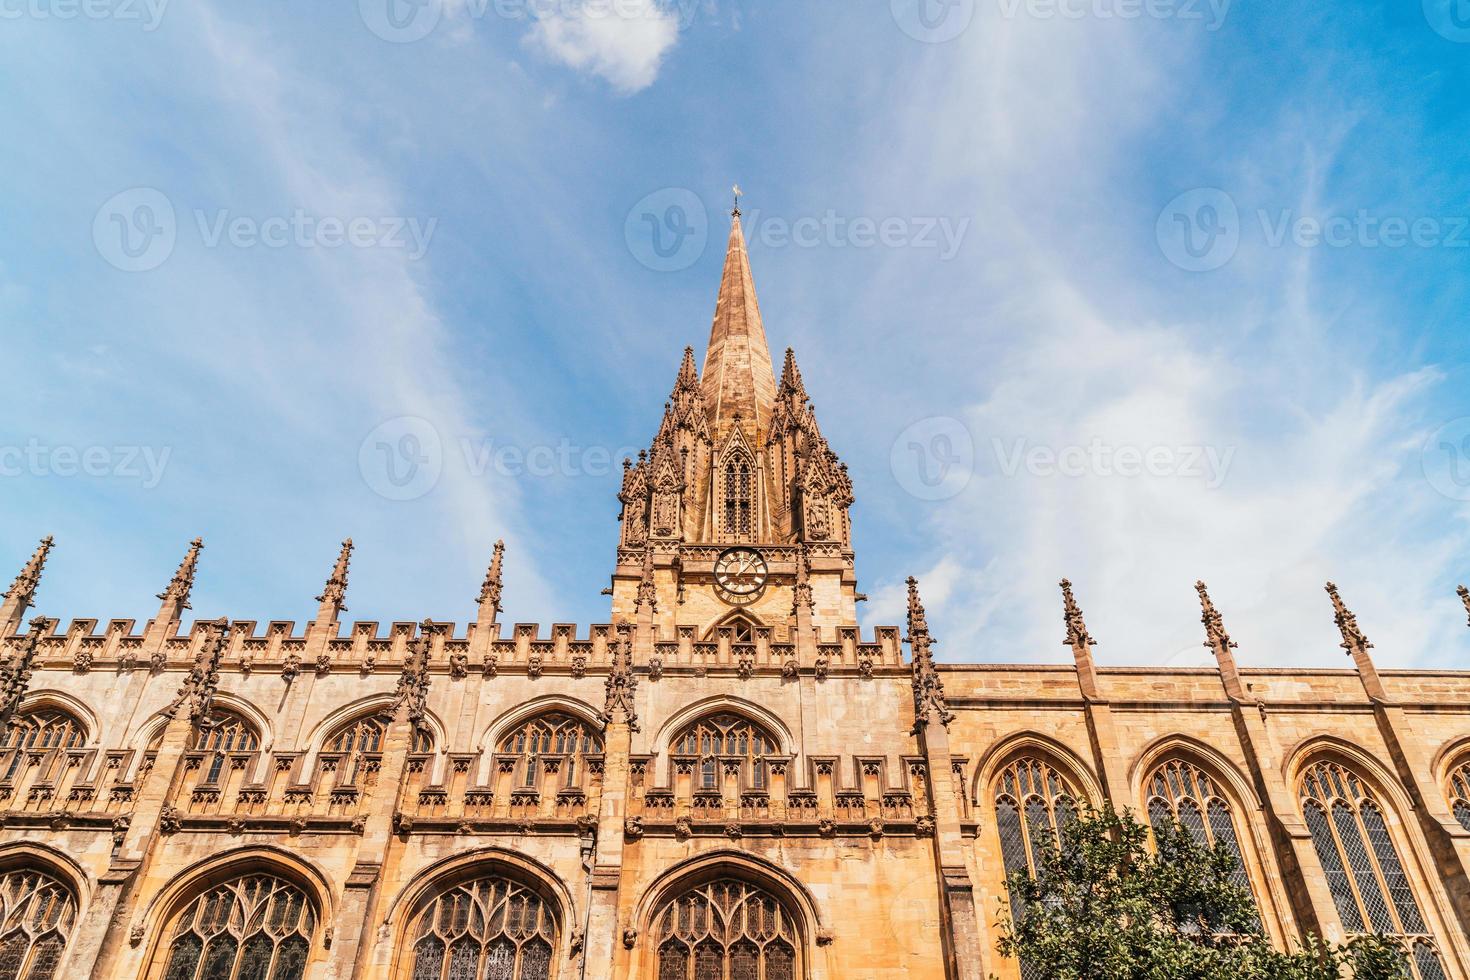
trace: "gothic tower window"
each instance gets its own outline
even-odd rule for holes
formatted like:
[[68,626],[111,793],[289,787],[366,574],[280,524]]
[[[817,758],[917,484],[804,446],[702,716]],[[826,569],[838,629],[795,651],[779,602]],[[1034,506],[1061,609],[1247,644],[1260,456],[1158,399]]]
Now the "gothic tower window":
[[797,968],[799,937],[796,920],[787,907],[770,893],[744,881],[725,878],[697,886],[672,899],[656,916],[653,937],[657,951],[657,980],[794,980],[799,974]]
[[1412,976],[1419,980],[1444,980],[1446,974],[1420,911],[1382,811],[1369,786],[1352,770],[1335,762],[1323,761],[1312,766],[1303,777],[1300,792],[1304,816],[1339,916],[1350,934],[1378,933],[1399,938],[1410,954]]
[[1229,802],[1224,792],[1214,779],[1198,767],[1184,760],[1170,760],[1155,770],[1148,784],[1148,820],[1157,834],[1177,821],[1199,843],[1207,847],[1224,846],[1235,859],[1236,865],[1232,878],[1235,885],[1252,895],[1252,889]]
[[20,714],[0,734],[0,756],[3,760],[3,782],[13,780],[20,770],[25,756],[30,753],[79,748],[85,743],[86,733],[82,723],[71,713],[55,708],[41,708]]
[[172,922],[165,945],[160,947],[163,972],[151,974],[161,980],[300,980],[304,976],[316,924],[316,912],[303,890],[274,875],[252,874],[225,881],[197,896]]
[[718,791],[721,787],[719,771],[723,760],[737,761],[747,785],[761,790],[767,785],[767,756],[779,754],[779,742],[765,730],[751,721],[733,713],[721,713],[704,718],[685,729],[674,741],[674,753],[697,757],[697,790]]
[[77,915],[77,899],[68,886],[50,875],[35,869],[13,869],[0,876],[0,951],[0,980],[54,980]]
[[731,628],[731,643],[754,643],[757,624],[753,619],[742,613],[735,613],[720,621],[710,628],[705,639],[713,640],[718,638],[719,630],[723,627]]
[[411,960],[405,980],[550,980],[558,925],[552,907],[529,888],[501,877],[486,877],[463,883],[441,894],[420,911],[409,929]]
[[722,529],[727,540],[744,542],[753,540],[754,526],[754,468],[751,459],[745,452],[737,450],[728,455],[724,461],[721,480],[722,520]]
[[[1060,828],[1075,818],[1077,794],[1072,785],[1050,764],[1036,757],[1024,757],[1016,760],[1001,770],[995,782],[996,825],[1000,838],[1003,867],[1007,877],[1019,873],[1035,875],[1040,867],[1043,849],[1047,842],[1056,842]],[[1019,966],[1024,980],[1045,980],[1037,967],[1023,959]],[[1011,914],[1019,918],[1022,911],[1013,893]]]
[[1470,759],[1466,759],[1451,772],[1449,783],[1449,796],[1453,812],[1458,821],[1466,830],[1470,830]]
[[563,758],[559,774],[562,786],[576,786],[585,768],[585,756],[602,754],[603,750],[602,738],[582,719],[563,712],[552,712],[536,716],[501,738],[499,750],[501,754],[518,757],[516,767],[518,782],[524,787],[535,787],[540,779],[543,757],[550,756]]
[[[384,740],[391,718],[386,714],[364,716],[347,723],[329,737],[322,753],[340,756],[336,764],[340,785],[356,784],[364,774],[375,772],[380,761]],[[433,751],[432,737],[426,729],[418,728],[413,731],[410,751],[415,754],[426,754]]]
[[193,750],[207,754],[208,766],[205,782],[212,784],[219,782],[226,761],[230,756],[256,752],[259,747],[259,738],[254,729],[245,719],[235,713],[216,713],[208,727],[196,729],[193,738]]

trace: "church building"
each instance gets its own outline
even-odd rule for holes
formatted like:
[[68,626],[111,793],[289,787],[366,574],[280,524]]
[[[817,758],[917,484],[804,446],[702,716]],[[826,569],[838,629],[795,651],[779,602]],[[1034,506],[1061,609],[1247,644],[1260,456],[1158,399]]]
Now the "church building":
[[1271,940],[1285,949],[1311,933],[1335,942],[1373,931],[1402,939],[1415,980],[1470,979],[1470,671],[1376,670],[1365,631],[1333,584],[1322,598],[1324,636],[1333,616],[1347,663],[1327,670],[1247,667],[1203,582],[1196,585],[1212,668],[1097,666],[1079,597],[1064,580],[1057,601],[1058,664],[1006,665],[1005,651],[950,650],[954,662],[937,663],[919,584],[909,578],[907,623],[862,631],[850,520],[855,487],[822,433],[792,351],[775,370],[736,210],[703,365],[687,347],[648,448],[622,471],[607,623],[503,623],[500,592],[516,556],[494,548],[472,623],[343,621],[353,542],[344,542],[309,622],[187,619],[204,543],[193,540],[148,623],[36,615],[50,538],[43,540],[0,604],[0,610],[0,980],[908,980],[1045,979],[995,952],[1009,872],[1028,868],[1040,843],[1081,806],[1107,801],[1233,849]]

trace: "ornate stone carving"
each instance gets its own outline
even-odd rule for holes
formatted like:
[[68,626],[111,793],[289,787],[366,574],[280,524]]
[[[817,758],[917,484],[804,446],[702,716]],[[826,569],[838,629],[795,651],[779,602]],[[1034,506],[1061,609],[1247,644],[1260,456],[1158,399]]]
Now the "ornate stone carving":
[[199,554],[202,549],[202,539],[197,537],[191,543],[186,555],[169,583],[156,597],[165,602],[174,604],[173,612],[192,608],[189,601],[196,572]]
[[739,840],[744,836],[744,832],[740,823],[736,822],[729,822],[725,827],[724,832],[726,837],[732,840]]
[[353,547],[352,538],[347,538],[342,543],[338,558],[331,574],[325,584],[323,593],[316,598],[321,605],[319,616],[326,616],[334,622],[340,613],[346,611],[345,597],[348,581],[348,568]]
[[650,680],[657,682],[663,676],[664,670],[664,665],[662,657],[654,656],[649,659],[648,669]]
[[49,619],[43,616],[32,617],[29,631],[0,665],[0,729],[10,722],[26,695],[34,672],[34,663],[40,639],[49,625]]
[[121,846],[125,839],[126,835],[131,823],[131,818],[125,814],[114,818],[111,825],[111,835],[114,846]]
[[494,654],[487,654],[484,659],[482,666],[482,673],[485,678],[492,678],[498,675],[498,657]]
[[324,676],[330,672],[332,665],[332,661],[330,656],[325,651],[317,655],[314,665],[317,676]]
[[874,661],[870,656],[865,655],[858,657],[858,668],[860,676],[865,679],[871,679],[874,675]]
[[835,836],[836,832],[836,825],[834,821],[828,818],[824,818],[818,821],[818,831],[819,835],[825,838],[831,838]]
[[420,625],[420,635],[411,645],[400,674],[393,701],[393,712],[395,716],[401,716],[411,723],[416,730],[424,724],[427,712],[426,700],[429,682],[429,665],[431,646],[431,637],[440,630],[439,626],[426,618]]
[[492,617],[501,611],[502,581],[502,566],[505,547],[503,540],[497,540],[494,546],[492,559],[483,582],[477,601],[482,611],[488,605]]
[[143,924],[139,923],[134,923],[129,930],[129,946],[136,947],[141,944],[146,934]]
[[181,710],[187,713],[192,726],[196,729],[208,727],[210,714],[219,683],[219,667],[231,627],[227,620],[222,619],[206,626],[194,662],[165,714],[172,719]]
[[953,717],[947,707],[942,683],[934,663],[931,650],[932,640],[929,634],[924,608],[919,597],[916,578],[909,577],[907,581],[908,591],[908,637],[911,650],[916,731],[934,720],[947,727]]
[[814,662],[814,676],[819,681],[827,679],[829,671],[829,658],[822,656],[818,656]]
[[936,831],[936,822],[933,816],[925,814],[916,818],[915,823],[915,832],[916,836],[923,838],[933,837]]
[[181,812],[171,804],[165,804],[161,810],[158,821],[159,831],[166,836],[179,832],[182,827]]
[[884,821],[878,817],[873,817],[868,821],[869,835],[875,840],[881,838],[885,832],[885,828]]
[[753,655],[743,654],[738,658],[737,667],[737,674],[742,679],[748,679],[754,674],[755,662]]
[[611,667],[605,683],[605,703],[601,718],[602,724],[626,723],[631,731],[638,731],[637,717],[634,698],[638,681],[632,669],[632,654],[631,625],[625,621],[617,626],[618,637],[615,642]]
[[799,678],[799,666],[798,661],[794,658],[789,658],[783,662],[782,671],[782,677],[787,680],[793,680]]
[[301,657],[299,653],[293,651],[286,656],[284,661],[281,673],[282,678],[288,684],[292,683],[301,673]]
[[636,944],[638,933],[635,929],[629,928],[622,931],[622,942],[625,949],[631,950]]
[[73,666],[74,671],[79,674],[85,674],[90,670],[94,661],[94,655],[88,650],[79,648],[74,657]]
[[574,678],[581,678],[585,676],[587,671],[587,656],[578,653],[571,658],[571,673]]
[[9,588],[3,594],[3,598],[15,601],[17,608],[24,611],[33,605],[35,594],[39,586],[44,566],[54,541],[52,536],[48,535],[41,539],[38,547]]
[[452,679],[463,679],[468,676],[469,668],[469,658],[467,653],[456,653],[451,655],[449,659],[450,675]]
[[645,830],[642,817],[638,816],[628,816],[624,822],[624,833],[626,838],[630,841],[635,841],[639,840],[644,836]]
[[543,672],[543,658],[538,654],[531,654],[528,659],[527,673],[529,678],[534,680],[540,677]]
[[692,837],[693,832],[691,820],[687,815],[682,815],[675,819],[674,832],[676,839],[683,841]]

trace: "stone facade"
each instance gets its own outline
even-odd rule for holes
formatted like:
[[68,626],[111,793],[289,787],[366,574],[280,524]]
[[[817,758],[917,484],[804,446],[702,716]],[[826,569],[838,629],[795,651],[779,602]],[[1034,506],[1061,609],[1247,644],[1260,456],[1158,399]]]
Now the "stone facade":
[[704,371],[687,351],[655,440],[624,472],[609,624],[501,624],[502,547],[495,548],[473,624],[342,622],[352,545],[345,541],[311,622],[183,621],[203,546],[194,541],[150,622],[30,619],[51,540],[44,540],[0,605],[0,711],[9,719],[0,766],[0,978],[394,978],[631,978],[745,980],[1018,977],[1019,968],[994,953],[1006,869],[1024,866],[1029,843],[1084,799],[1177,816],[1213,841],[1234,841],[1274,942],[1378,930],[1408,937],[1421,980],[1470,974],[1470,672],[1375,671],[1367,638],[1333,586],[1329,596],[1352,668],[1335,670],[1239,669],[1223,619],[1201,583],[1203,639],[1219,669],[1098,668],[1080,605],[1064,582],[1058,633],[1074,656],[1065,667],[936,663],[919,590],[911,581],[907,627],[859,632],[847,472],[822,437],[792,354],[773,372],[736,213]]

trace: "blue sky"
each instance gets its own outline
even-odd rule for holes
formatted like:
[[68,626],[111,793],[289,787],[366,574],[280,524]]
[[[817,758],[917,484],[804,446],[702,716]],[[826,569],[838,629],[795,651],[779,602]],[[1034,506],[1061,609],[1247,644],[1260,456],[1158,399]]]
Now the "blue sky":
[[644,0],[369,0],[328,4],[17,0],[0,8],[0,314],[7,378],[0,390],[0,565],[19,567],[43,533],[58,537],[39,600],[48,615],[146,618],[192,536],[206,538],[194,606],[198,616],[308,619],[342,536],[354,537],[350,617],[469,619],[493,540],[507,538],[507,621],[604,621],[620,450],[648,443],[686,343],[703,353],[736,180],[771,347],[795,347],[826,435],[853,471],[858,572],[870,622],[900,622],[902,577],[919,574],[944,659],[1005,662],[1062,660],[1059,576],[1072,577],[1104,663],[1199,663],[1204,652],[1192,582],[1206,579],[1247,664],[1345,665],[1322,582],[1334,578],[1387,666],[1467,667],[1470,641],[1454,584],[1469,579],[1470,235],[1470,10],[1464,0],[1320,5],[1279,0],[921,0],[746,4]]

